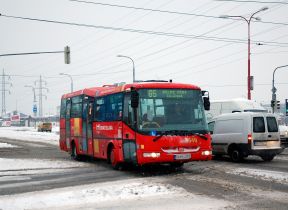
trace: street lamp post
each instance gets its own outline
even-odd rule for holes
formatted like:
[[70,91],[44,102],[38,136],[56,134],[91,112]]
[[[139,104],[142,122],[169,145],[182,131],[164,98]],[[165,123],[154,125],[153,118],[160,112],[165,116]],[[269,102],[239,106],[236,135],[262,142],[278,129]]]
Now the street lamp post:
[[71,82],[71,92],[73,92],[73,79],[71,75],[65,73],[61,73],[58,75],[62,75],[67,76],[70,78]]
[[34,122],[34,127],[36,130],[36,123],[37,109],[37,104],[36,106],[37,101],[36,100],[35,87],[30,85],[25,85],[24,87],[32,88],[33,94],[33,108]]
[[273,73],[272,88],[272,101],[274,101],[272,108],[274,114],[275,108],[275,102],[277,105],[276,94],[277,88],[276,90],[274,83],[275,85],[274,80],[274,78],[276,70],[281,68],[288,67],[288,65],[282,65],[284,66],[279,66],[274,69]]
[[251,79],[250,72],[251,74],[250,59],[250,54],[251,56],[250,49],[250,24],[252,19],[260,20],[260,18],[258,17],[254,18],[253,16],[262,11],[264,11],[268,9],[268,7],[264,7],[259,10],[253,13],[249,18],[249,19],[243,16],[238,16],[224,15],[219,17],[226,18],[240,18],[246,21],[248,25],[248,92],[247,97],[248,95],[248,100],[251,100]]
[[121,57],[130,59],[132,61],[133,67],[133,83],[135,83],[135,65],[133,59],[131,57],[122,55],[117,55],[117,57]]
[[30,88],[28,87],[32,88],[33,94],[33,102],[36,103],[37,101],[36,100],[35,87],[34,87],[30,85],[26,85],[23,87],[27,87]]

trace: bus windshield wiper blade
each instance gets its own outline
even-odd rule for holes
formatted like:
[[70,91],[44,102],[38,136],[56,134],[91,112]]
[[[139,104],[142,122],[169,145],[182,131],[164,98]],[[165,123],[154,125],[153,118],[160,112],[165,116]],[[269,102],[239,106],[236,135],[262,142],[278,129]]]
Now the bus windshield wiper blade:
[[162,132],[159,136],[158,134],[153,140],[153,142],[155,142],[165,135],[169,135],[170,133],[167,131]]
[[200,137],[206,140],[208,140],[208,139],[204,134],[196,133],[192,133],[192,135],[195,135]]
[[161,136],[162,138],[164,134],[163,134],[156,136],[153,140],[153,142],[155,142],[161,138]]

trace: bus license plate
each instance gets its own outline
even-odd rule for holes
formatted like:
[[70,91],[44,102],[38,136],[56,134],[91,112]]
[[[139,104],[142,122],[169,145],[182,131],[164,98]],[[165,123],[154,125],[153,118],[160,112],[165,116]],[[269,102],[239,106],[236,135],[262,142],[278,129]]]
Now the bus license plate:
[[190,159],[191,158],[191,154],[189,153],[187,154],[175,154],[174,157],[175,160],[181,160]]

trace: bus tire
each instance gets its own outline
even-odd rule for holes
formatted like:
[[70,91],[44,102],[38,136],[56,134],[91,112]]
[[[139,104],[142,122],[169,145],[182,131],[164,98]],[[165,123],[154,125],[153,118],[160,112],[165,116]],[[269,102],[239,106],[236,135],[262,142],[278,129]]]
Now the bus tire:
[[110,146],[109,153],[109,161],[111,165],[114,170],[119,170],[120,166],[120,164],[116,161],[115,154],[115,150],[113,146],[111,148]]
[[77,150],[76,146],[74,142],[72,142],[71,147],[71,158],[78,161],[79,159],[80,161],[80,157],[77,153]]

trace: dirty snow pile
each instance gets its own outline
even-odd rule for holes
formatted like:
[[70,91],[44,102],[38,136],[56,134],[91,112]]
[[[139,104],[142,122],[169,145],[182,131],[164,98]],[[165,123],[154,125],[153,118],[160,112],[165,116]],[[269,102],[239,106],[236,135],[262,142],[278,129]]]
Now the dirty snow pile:
[[56,145],[58,145],[59,139],[59,127],[54,127],[53,126],[51,134],[50,132],[37,132],[37,129],[32,127],[0,127],[0,139],[1,137],[5,138],[21,140],[25,141],[42,142],[51,144]]
[[0,141],[0,148],[13,148],[17,147],[17,146],[6,143],[1,143]]
[[81,162],[56,160],[51,160],[47,159],[43,160],[35,159],[12,159],[0,158],[0,184],[1,186],[1,181],[5,180],[8,176],[22,175],[29,174],[38,174],[53,173],[71,169],[86,166],[86,164]]
[[237,168],[227,173],[238,175],[249,177],[252,177],[257,179],[261,179],[267,181],[273,181],[277,183],[283,184],[287,184],[288,186],[288,173],[285,172],[273,171],[259,169],[243,168]]

